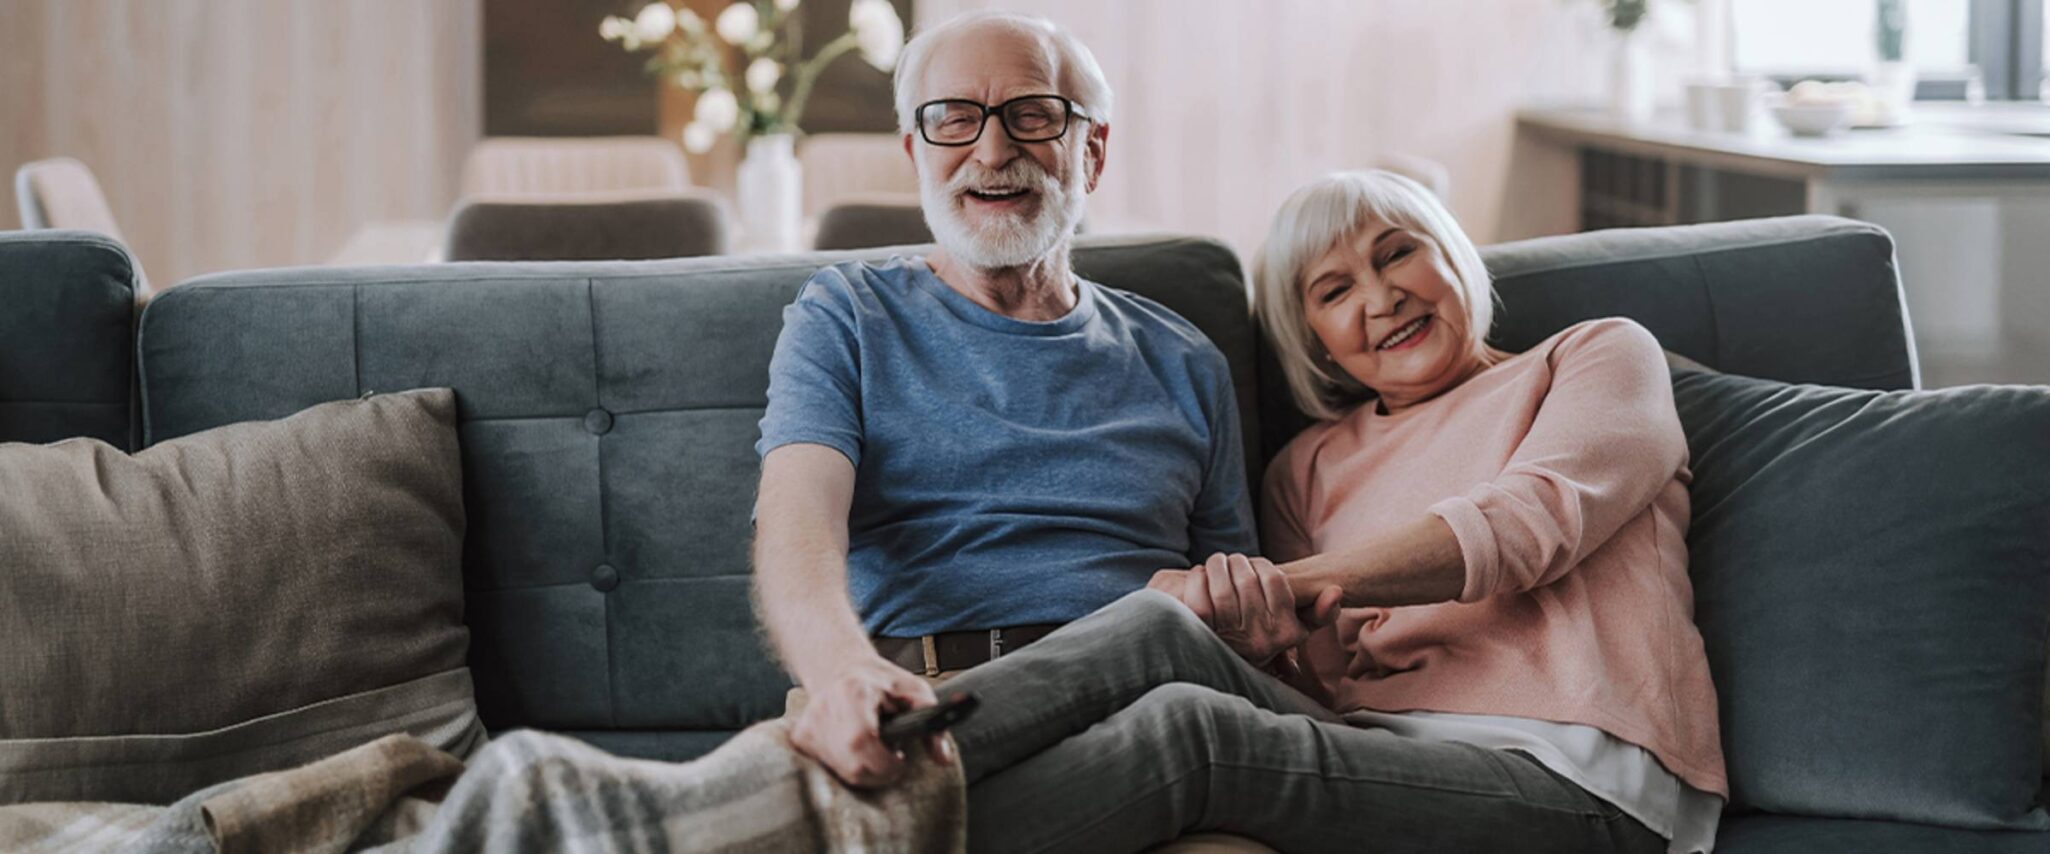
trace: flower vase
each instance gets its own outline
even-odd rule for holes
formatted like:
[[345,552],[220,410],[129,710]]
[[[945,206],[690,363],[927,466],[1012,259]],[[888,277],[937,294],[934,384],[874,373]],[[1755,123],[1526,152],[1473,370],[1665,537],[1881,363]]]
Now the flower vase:
[[1654,112],[1654,76],[1647,36],[1633,29],[1614,31],[1610,75],[1610,112],[1615,119],[1626,124],[1643,124],[1649,122]]
[[769,252],[800,252],[802,175],[794,150],[794,137],[789,134],[769,134],[754,137],[748,142],[745,156],[737,171],[737,193],[745,244],[752,250]]
[[1869,85],[1874,95],[1871,113],[1861,124],[1891,127],[1905,123],[1912,108],[1918,82],[1917,69],[1909,63],[1898,61],[1880,62],[1869,78]]

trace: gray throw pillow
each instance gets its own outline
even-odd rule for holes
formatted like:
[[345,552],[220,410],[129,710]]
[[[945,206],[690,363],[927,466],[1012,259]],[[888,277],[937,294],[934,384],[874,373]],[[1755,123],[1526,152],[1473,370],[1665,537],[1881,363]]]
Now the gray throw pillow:
[[1974,829],[2047,829],[2050,820],[2036,798],[2042,779],[2045,659],[2050,629],[2050,388],[1981,386],[1930,392],[1881,392],[1792,385],[1738,376],[1679,370],[1674,377],[1674,395],[1692,454],[1690,554],[1698,620],[1716,683],[1733,809],[1831,817],[1890,819]]
[[461,560],[464,514],[454,395],[445,388],[321,404],[279,421],[234,424],[158,444],[130,456],[98,440],[72,439],[46,445],[0,443],[0,657],[0,803],[53,800],[164,803],[221,780],[297,766],[391,733],[407,732],[463,756],[482,740],[467,669]]

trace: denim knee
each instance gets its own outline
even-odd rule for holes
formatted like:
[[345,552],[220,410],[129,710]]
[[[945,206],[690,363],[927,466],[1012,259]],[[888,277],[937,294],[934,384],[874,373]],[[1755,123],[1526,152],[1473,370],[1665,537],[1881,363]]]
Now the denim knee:
[[1215,752],[1221,743],[1220,734],[1234,717],[1255,709],[1245,699],[1202,685],[1178,682],[1154,687],[1117,716],[1121,722],[1138,729],[1141,737],[1162,755],[1179,756],[1196,766],[1206,765],[1215,759]]

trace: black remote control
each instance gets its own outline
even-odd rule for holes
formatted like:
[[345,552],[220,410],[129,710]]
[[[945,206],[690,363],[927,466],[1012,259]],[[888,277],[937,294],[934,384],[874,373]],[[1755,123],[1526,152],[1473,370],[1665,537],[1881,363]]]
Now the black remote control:
[[892,715],[883,721],[880,732],[882,741],[889,747],[898,748],[913,740],[944,731],[968,717],[980,703],[972,693],[956,692],[945,697],[936,705]]

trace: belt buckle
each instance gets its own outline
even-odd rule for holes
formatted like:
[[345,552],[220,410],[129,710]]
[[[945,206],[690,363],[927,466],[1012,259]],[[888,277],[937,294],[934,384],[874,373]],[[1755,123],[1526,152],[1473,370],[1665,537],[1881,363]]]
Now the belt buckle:
[[989,658],[993,661],[1005,654],[1005,646],[1002,629],[991,629],[989,633]]

